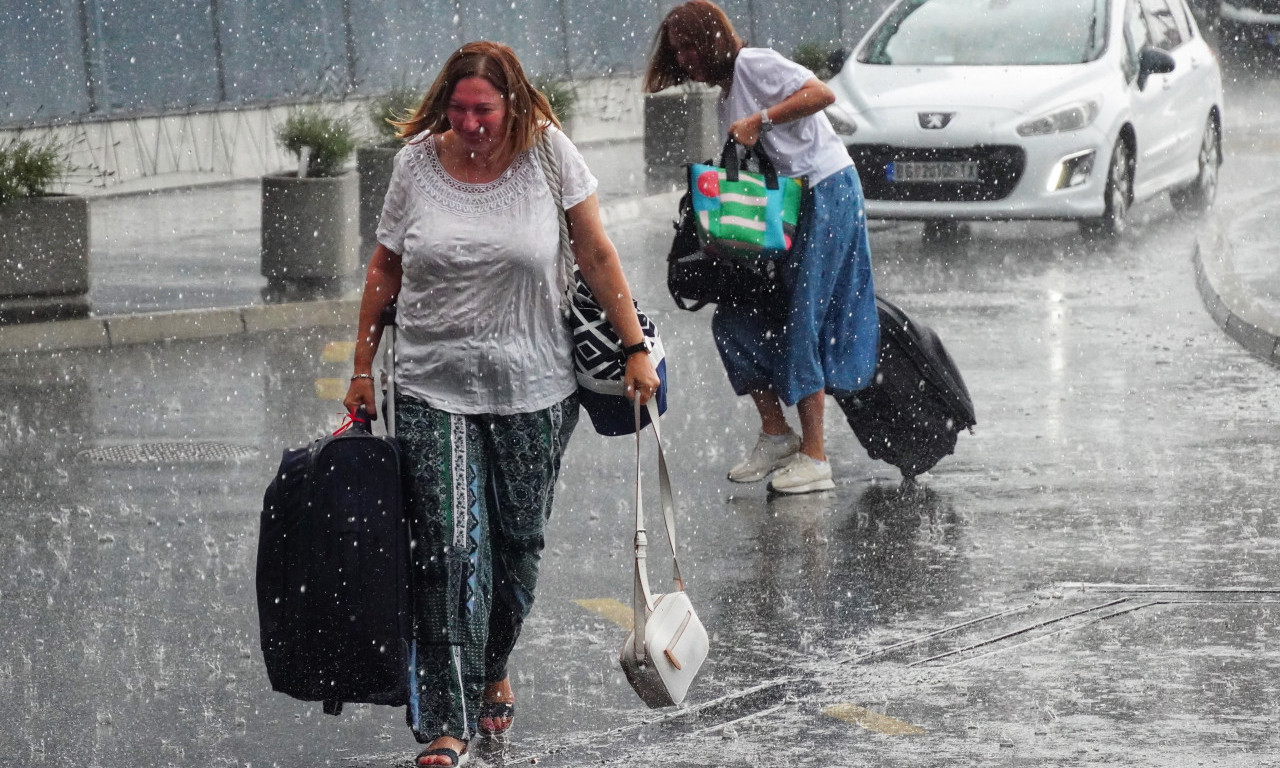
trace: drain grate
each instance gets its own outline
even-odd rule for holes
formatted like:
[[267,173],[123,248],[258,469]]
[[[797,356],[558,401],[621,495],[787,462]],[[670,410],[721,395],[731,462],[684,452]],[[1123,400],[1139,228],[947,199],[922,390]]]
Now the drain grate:
[[259,457],[259,451],[253,447],[215,442],[191,441],[170,441],[97,447],[81,451],[78,455],[80,459],[93,463],[128,464],[163,464],[221,462],[232,462]]

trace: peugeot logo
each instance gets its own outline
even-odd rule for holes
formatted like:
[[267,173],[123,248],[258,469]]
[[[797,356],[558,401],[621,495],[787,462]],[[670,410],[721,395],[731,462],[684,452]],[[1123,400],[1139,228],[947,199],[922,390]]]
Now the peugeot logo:
[[920,128],[933,130],[942,129],[948,125],[955,114],[954,112],[922,112],[918,114]]

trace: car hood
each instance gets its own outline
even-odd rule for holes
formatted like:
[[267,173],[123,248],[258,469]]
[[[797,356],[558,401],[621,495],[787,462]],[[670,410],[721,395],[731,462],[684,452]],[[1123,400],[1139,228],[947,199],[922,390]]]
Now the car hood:
[[840,101],[850,110],[865,117],[888,111],[938,110],[952,108],[980,109],[991,114],[1028,115],[1058,104],[1096,77],[1092,65],[990,66],[901,66],[857,64],[847,68],[832,83]]

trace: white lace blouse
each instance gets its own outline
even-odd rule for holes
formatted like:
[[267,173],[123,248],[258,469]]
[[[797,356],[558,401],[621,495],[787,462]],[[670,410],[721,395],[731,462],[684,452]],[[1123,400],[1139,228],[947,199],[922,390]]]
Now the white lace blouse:
[[[397,154],[377,233],[378,242],[402,257],[403,275],[398,301],[397,386],[404,392],[449,413],[507,415],[545,409],[575,391],[570,334],[560,313],[559,227],[553,199],[534,149],[519,155],[498,180],[483,184],[468,184],[450,176],[439,161],[433,136],[422,134]],[[569,137],[551,127],[552,144],[563,175],[563,206],[572,208],[595,192],[598,183]]]

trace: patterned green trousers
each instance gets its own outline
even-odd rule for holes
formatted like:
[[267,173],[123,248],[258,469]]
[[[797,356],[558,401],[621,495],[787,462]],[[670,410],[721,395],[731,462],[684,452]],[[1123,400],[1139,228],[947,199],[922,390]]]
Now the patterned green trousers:
[[397,435],[401,443],[407,478],[407,500],[413,539],[414,631],[408,723],[419,743],[429,743],[443,734],[468,741],[477,730],[484,685],[507,677],[507,660],[533,603],[544,537],[563,452],[579,418],[576,394],[545,410],[508,416],[449,414],[403,394],[396,398]]

